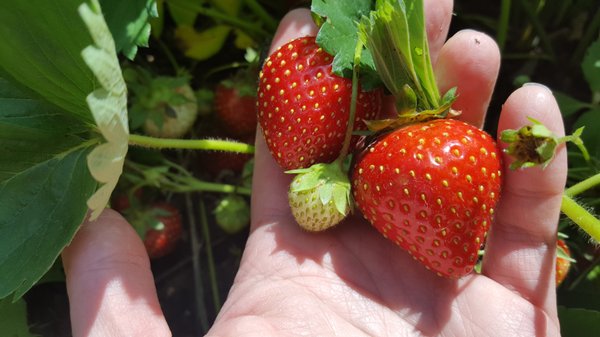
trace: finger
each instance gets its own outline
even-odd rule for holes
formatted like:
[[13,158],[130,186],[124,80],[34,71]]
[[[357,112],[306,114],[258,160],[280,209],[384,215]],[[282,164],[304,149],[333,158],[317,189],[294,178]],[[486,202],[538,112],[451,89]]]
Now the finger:
[[[251,230],[252,230],[277,218],[284,216],[291,216],[287,199],[287,192],[292,176],[283,172],[271,155],[260,130],[256,141],[255,160],[255,166],[253,178],[252,204],[252,213]],[[296,38],[304,36],[315,36],[318,30],[312,19],[309,11],[305,9],[297,9],[289,12],[280,23],[271,45],[269,53],[270,54],[282,45]]]
[[147,254],[141,240],[131,226],[118,213],[106,209],[96,221],[84,223],[72,242],[62,253],[62,257],[66,275],[70,307],[73,336],[166,336],[170,333],[159,304]]
[[463,30],[451,37],[441,49],[439,54],[438,61],[435,65],[435,71],[440,91],[442,95],[453,87],[457,87],[458,97],[452,108],[462,112],[459,118],[475,126],[482,127],[499,71],[500,63],[500,54],[498,46],[493,39],[483,33],[471,30]]
[[437,62],[439,53],[446,40],[452,16],[453,4],[453,0],[426,0],[424,3],[424,8],[426,19],[426,29],[428,37],[430,55],[433,65]]
[[[483,264],[483,273],[493,279],[523,296],[537,306],[553,311],[555,307],[554,263],[556,247],[556,234],[562,194],[566,180],[567,167],[566,150],[561,146],[551,164],[544,169],[538,167],[512,171],[508,167],[511,161],[505,154],[504,159],[504,180],[503,189],[497,211],[497,217],[490,231]],[[539,85],[529,85],[519,89],[510,96],[503,107],[499,123],[499,131],[507,129],[517,129],[530,123],[526,117],[531,117],[540,121],[557,135],[564,135],[564,127],[558,106],[549,89]]]

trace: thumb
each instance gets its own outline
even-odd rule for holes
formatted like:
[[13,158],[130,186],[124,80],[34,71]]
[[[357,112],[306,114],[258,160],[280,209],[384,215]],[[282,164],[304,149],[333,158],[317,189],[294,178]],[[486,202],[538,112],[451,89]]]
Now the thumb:
[[122,216],[107,208],[98,219],[92,222],[84,222],[71,244],[61,253],[66,274],[67,288],[70,304],[70,312],[73,336],[171,336],[159,304],[147,254],[138,235]]

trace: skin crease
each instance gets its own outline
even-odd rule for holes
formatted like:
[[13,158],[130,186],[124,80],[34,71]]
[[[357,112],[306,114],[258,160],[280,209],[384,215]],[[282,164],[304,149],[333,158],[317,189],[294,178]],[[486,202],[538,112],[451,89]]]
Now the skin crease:
[[[559,336],[554,280],[556,231],[562,192],[566,177],[566,154],[563,147],[547,169],[505,170],[503,193],[489,237],[481,276],[472,274],[457,281],[440,278],[425,269],[392,243],[386,240],[357,215],[332,230],[317,234],[304,232],[295,224],[285,197],[291,176],[284,174],[271,157],[262,138],[257,137],[252,203],[252,227],[238,273],[225,303],[207,336]],[[106,211],[98,221],[85,224],[63,256],[66,268],[74,336],[162,336],[170,334],[159,308],[146,257],[139,239],[123,220],[111,211]],[[462,119],[479,126],[484,118],[498,72],[500,58],[497,46],[489,37],[474,31],[459,32],[444,44],[451,15],[452,2],[448,0],[425,1],[435,67],[442,91],[457,85],[461,97],[455,108],[463,110]],[[514,91],[502,108],[499,130],[519,127],[527,123],[526,116],[540,120],[557,134],[563,134],[563,125],[556,102],[547,88],[537,85],[529,85]],[[317,33],[306,10],[295,10],[282,20],[271,50],[295,37]],[[99,245],[103,248],[101,255],[94,251]]]

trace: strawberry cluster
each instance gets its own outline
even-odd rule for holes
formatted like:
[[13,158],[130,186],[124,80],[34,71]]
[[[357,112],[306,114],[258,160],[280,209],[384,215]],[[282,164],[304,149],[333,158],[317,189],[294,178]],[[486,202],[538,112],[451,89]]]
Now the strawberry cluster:
[[[365,218],[385,237],[406,251],[427,268],[444,277],[458,278],[471,272],[477,262],[488,231],[493,221],[495,207],[499,199],[502,178],[500,156],[493,138],[480,129],[452,118],[457,114],[450,106],[456,96],[454,90],[441,97],[435,84],[427,52],[426,36],[421,36],[425,42],[420,50],[428,57],[420,64],[411,63],[414,58],[401,41],[405,36],[387,36],[389,20],[404,20],[407,16],[393,15],[404,9],[384,0],[381,11],[374,11],[361,28],[366,49],[372,53],[377,69],[406,69],[406,76],[391,77],[390,73],[380,72],[381,80],[396,99],[397,118],[376,121],[382,109],[382,89],[363,91],[359,83],[355,64],[352,79],[338,76],[332,70],[333,57],[318,45],[314,37],[298,38],[282,46],[266,59],[259,77],[258,100],[258,120],[268,147],[273,157],[281,167],[296,176],[291,184],[288,196],[292,213],[300,226],[308,231],[321,231],[340,223],[355,205]],[[368,127],[371,134],[358,148],[356,131]],[[388,50],[400,51],[400,57],[387,57]],[[350,168],[345,165],[349,153],[353,158]],[[414,34],[425,34],[422,28]]]

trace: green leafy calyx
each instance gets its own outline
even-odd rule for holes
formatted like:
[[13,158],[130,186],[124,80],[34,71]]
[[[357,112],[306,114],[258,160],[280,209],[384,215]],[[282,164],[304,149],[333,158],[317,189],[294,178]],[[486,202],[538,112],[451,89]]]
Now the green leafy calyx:
[[288,173],[301,175],[301,179],[295,179],[297,183],[290,185],[290,192],[302,192],[314,190],[318,193],[320,201],[323,205],[327,205],[332,200],[337,211],[343,215],[347,215],[352,208],[352,200],[350,196],[351,189],[351,185],[347,175],[343,172],[340,164],[337,161],[329,164],[316,164],[308,168],[286,171]]
[[527,118],[533,123],[516,130],[511,129],[505,130],[501,133],[501,140],[509,145],[505,152],[514,158],[514,162],[510,166],[511,169],[525,168],[537,166],[547,167],[553,158],[559,145],[567,142],[571,142],[577,146],[582,152],[585,159],[590,157],[580,137],[583,131],[583,127],[576,130],[572,135],[561,137],[557,136],[540,122],[532,118]]
[[398,113],[402,115],[424,112],[428,114],[446,115],[450,109],[450,106],[456,98],[456,90],[452,89],[442,97],[436,83],[431,62],[425,25],[423,0],[381,0],[376,3],[376,9],[367,16],[363,17],[359,26],[359,33],[360,37],[372,56],[379,76],[390,92],[395,96]]

